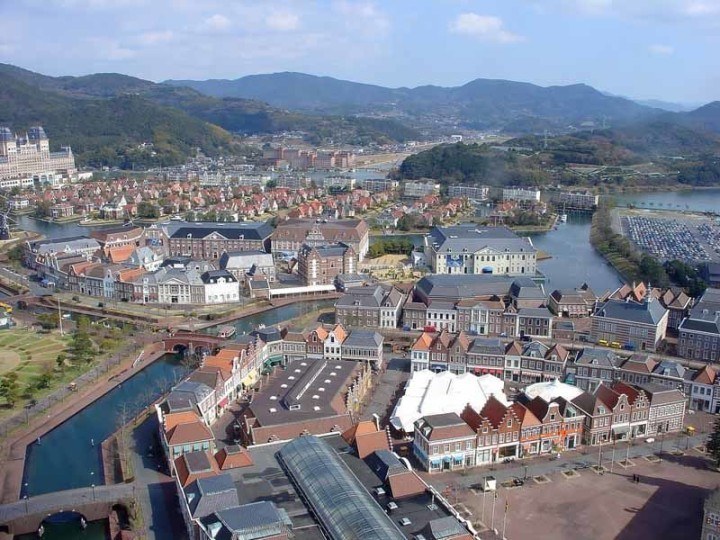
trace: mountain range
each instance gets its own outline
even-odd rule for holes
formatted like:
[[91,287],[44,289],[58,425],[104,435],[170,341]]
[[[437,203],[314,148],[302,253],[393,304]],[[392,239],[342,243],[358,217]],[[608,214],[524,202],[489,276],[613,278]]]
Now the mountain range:
[[191,88],[210,96],[221,98],[261,99],[273,106],[318,114],[355,114],[394,117],[420,127],[495,129],[511,134],[540,133],[547,129],[552,133],[565,133],[578,129],[617,127],[657,119],[670,123],[677,123],[690,128],[720,132],[716,109],[720,107],[720,101],[689,111],[679,105],[656,101],[641,103],[623,97],[607,94],[584,84],[543,87],[529,83],[489,79],[476,79],[458,87],[422,86],[411,88],[391,88],[299,73],[283,72],[271,74],[252,75],[232,80],[217,79],[203,80],[167,80],[165,84]]
[[[414,88],[391,88],[299,73],[280,73],[248,76],[233,80],[182,81],[171,80],[160,83],[120,74],[104,73],[75,77],[51,77],[6,64],[0,64],[0,122],[18,131],[37,123],[45,125],[54,144],[72,144],[80,164],[131,166],[167,165],[180,162],[196,147],[208,154],[245,151],[233,134],[272,134],[301,131],[311,144],[344,143],[359,144],[403,142],[470,129],[487,130],[520,136],[536,134],[565,135],[585,130],[612,128],[613,136],[629,138],[647,146],[660,139],[663,153],[672,152],[676,141],[680,150],[704,151],[715,148],[720,130],[720,101],[686,112],[670,112],[604,93],[584,84],[543,87],[527,83],[480,78],[458,87],[422,86]],[[654,133],[648,137],[637,135],[647,129]],[[668,137],[659,132],[668,129],[674,133]],[[149,151],[143,142],[153,142],[153,149]]]
[[[394,120],[330,115],[311,115],[278,109],[258,100],[210,97],[190,88],[161,84],[121,74],[105,73],[76,77],[51,77],[6,64],[0,64],[0,123],[19,131],[35,124],[43,124],[52,138],[50,143],[72,145],[79,163],[88,165],[147,166],[181,163],[196,146],[209,155],[242,150],[230,134],[270,134],[291,131],[303,132],[311,143],[321,144],[330,140],[359,144],[399,142],[423,137],[420,132]],[[139,151],[138,145],[152,141],[154,149]]]

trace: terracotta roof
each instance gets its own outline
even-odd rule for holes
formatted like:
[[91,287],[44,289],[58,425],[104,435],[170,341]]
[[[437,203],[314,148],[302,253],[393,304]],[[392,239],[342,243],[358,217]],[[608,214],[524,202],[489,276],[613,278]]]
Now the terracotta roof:
[[393,498],[398,499],[418,495],[424,493],[426,490],[426,485],[417,475],[417,474],[411,471],[407,471],[393,474],[388,478],[388,482],[390,489]]
[[340,343],[344,342],[347,336],[347,333],[343,326],[339,324],[337,324],[332,330],[334,333],[336,338]]
[[467,351],[470,345],[470,341],[468,337],[463,330],[457,336],[452,346],[459,345],[463,351]]
[[425,350],[425,351],[429,350],[432,344],[433,338],[431,334],[424,332],[420,336],[414,343],[412,348],[416,350]]
[[130,257],[136,248],[137,247],[133,244],[111,248],[107,250],[107,255],[111,262],[115,263],[119,263],[127,261]]
[[717,375],[715,371],[712,367],[708,365],[699,371],[694,378],[694,382],[701,384],[714,384]]
[[250,466],[254,463],[246,448],[238,445],[232,445],[222,449],[215,454],[215,459],[220,469],[225,470]]
[[459,416],[470,426],[473,431],[477,431],[483,423],[483,419],[478,412],[477,412],[468,404]]
[[508,408],[496,398],[492,394],[480,412],[480,415],[488,420],[495,429],[501,424],[508,411]]
[[118,271],[117,275],[118,281],[123,282],[130,282],[134,281],[146,273],[146,270],[141,267],[139,268],[133,268],[125,269]]
[[171,429],[166,431],[166,435],[169,445],[185,444],[209,440],[213,440],[214,437],[210,429],[203,423],[199,421],[194,421],[196,422],[179,424]]
[[362,421],[354,425],[349,429],[342,433],[342,437],[348,444],[353,445],[355,444],[355,440],[357,436],[372,433],[374,433],[378,431],[373,421],[365,420],[367,421]]
[[645,355],[635,353],[628,360],[623,363],[621,367],[623,370],[641,373],[652,373],[658,364],[658,363],[650,357]]
[[172,413],[164,415],[163,421],[165,430],[166,432],[180,424],[186,423],[190,423],[199,421],[199,417],[197,413],[193,411],[184,411],[182,412]]
[[595,392],[596,397],[600,399],[611,409],[615,408],[620,398],[620,395],[604,384],[600,384],[597,388]]
[[210,452],[191,452],[177,457],[174,461],[174,466],[177,478],[182,488],[186,487],[196,479],[213,476],[219,473],[219,469],[215,460]]
[[522,427],[541,425],[542,423],[530,410],[521,404],[516,402],[509,407],[514,411],[520,422]]
[[611,384],[611,388],[617,393],[627,395],[629,403],[634,404],[636,400],[640,394],[640,390],[622,381],[617,380]]
[[377,450],[392,450],[389,440],[387,432],[383,430],[362,434],[356,435],[355,443],[359,457],[363,459]]

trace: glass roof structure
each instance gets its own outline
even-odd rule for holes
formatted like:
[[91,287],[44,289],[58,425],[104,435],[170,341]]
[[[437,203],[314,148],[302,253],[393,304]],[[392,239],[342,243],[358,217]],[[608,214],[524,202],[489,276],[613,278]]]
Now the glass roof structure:
[[278,453],[279,460],[314,514],[325,532],[333,540],[404,540],[405,536],[375,501],[336,454],[325,442],[314,436],[303,436],[292,441],[284,446]]

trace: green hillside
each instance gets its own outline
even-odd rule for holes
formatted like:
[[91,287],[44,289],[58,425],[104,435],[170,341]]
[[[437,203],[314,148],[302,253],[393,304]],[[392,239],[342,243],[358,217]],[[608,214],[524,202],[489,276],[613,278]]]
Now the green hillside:
[[[105,99],[75,98],[38,89],[0,73],[0,123],[18,131],[39,123],[45,127],[53,145],[71,145],[80,165],[102,166],[141,167],[182,163],[196,146],[209,155],[233,150],[232,136],[223,129],[191,117],[182,111],[160,106],[140,96],[127,95]],[[140,143],[153,143],[153,148],[138,149]]]

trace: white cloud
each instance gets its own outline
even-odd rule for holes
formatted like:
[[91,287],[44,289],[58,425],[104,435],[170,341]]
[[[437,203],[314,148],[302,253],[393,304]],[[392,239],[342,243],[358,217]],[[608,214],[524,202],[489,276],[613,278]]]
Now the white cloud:
[[89,41],[91,45],[96,57],[100,59],[116,61],[128,60],[137,56],[137,51],[128,47],[122,45],[119,41],[105,38],[95,37],[97,38],[90,38]]
[[277,11],[267,15],[265,18],[265,23],[269,29],[280,31],[287,31],[296,30],[299,26],[300,19],[297,14],[285,11]]
[[386,15],[372,2],[362,1],[338,0],[333,3],[333,10],[344,17],[346,22],[353,24],[362,24],[366,31],[373,32],[385,31],[390,27],[390,22]]
[[174,33],[168,29],[163,31],[152,31],[143,33],[137,36],[136,41],[143,45],[154,45],[168,42],[174,40]]
[[227,17],[221,14],[214,14],[203,21],[203,27],[208,30],[215,31],[223,31],[228,29],[232,25],[231,20]]
[[669,45],[659,44],[653,44],[648,47],[648,50],[652,53],[658,55],[670,55],[674,53],[674,47]]
[[4,43],[0,43],[0,54],[5,55],[12,54],[16,50],[14,46],[10,44]]
[[450,31],[454,33],[470,36],[485,41],[504,44],[522,41],[524,38],[505,29],[503,21],[498,17],[468,12],[459,15],[450,25]]
[[706,1],[697,1],[685,2],[684,13],[690,16],[702,16],[720,14],[720,3],[716,0],[708,0]]

